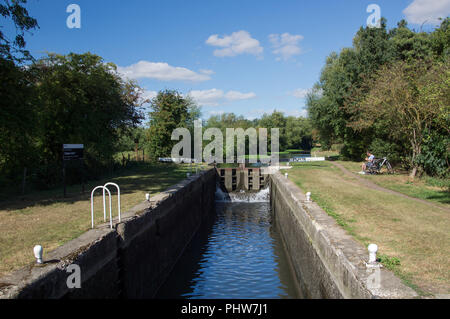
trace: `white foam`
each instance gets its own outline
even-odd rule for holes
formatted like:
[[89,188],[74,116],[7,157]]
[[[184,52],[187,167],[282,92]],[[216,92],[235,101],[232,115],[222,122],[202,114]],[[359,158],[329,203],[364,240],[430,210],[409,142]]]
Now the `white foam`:
[[269,202],[270,195],[270,191],[269,187],[263,189],[258,192],[247,192],[242,190],[238,193],[227,193],[222,191],[220,187],[216,188],[215,198],[217,202],[247,202],[252,203],[265,202]]

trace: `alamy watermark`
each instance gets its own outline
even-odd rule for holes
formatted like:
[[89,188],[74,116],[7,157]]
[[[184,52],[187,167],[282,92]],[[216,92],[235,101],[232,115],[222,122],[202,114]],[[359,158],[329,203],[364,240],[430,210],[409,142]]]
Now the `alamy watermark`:
[[70,274],[66,280],[66,284],[69,289],[80,289],[81,287],[81,269],[79,265],[75,264],[71,264],[66,268],[66,272]]
[[379,5],[375,4],[371,4],[366,8],[367,13],[371,13],[367,19],[367,26],[370,28],[381,28],[381,9]]
[[366,272],[368,275],[366,282],[367,288],[372,289],[380,289],[381,287],[381,271],[379,266],[374,266],[376,267],[367,267]]
[[81,27],[81,9],[79,5],[75,4],[71,4],[67,7],[66,12],[71,14],[67,17],[66,24],[69,29],[80,29]]
[[[275,164],[279,164],[279,128],[272,128],[270,133],[271,151],[271,155],[268,157],[268,130],[265,128],[249,128],[245,130],[241,128],[226,128],[226,146],[225,151],[226,163],[246,163],[246,155],[245,153],[247,141],[249,151],[248,162],[252,163]],[[194,122],[194,130],[193,149],[191,132],[186,128],[178,128],[173,131],[171,138],[175,141],[181,141],[172,148],[171,156],[173,160],[180,162],[184,159],[192,159],[192,148],[194,151],[194,158],[196,162],[205,162],[209,164],[222,164],[224,161],[224,137],[221,130],[217,128],[207,128],[203,134],[202,122],[198,120]],[[212,141],[206,146],[203,150],[203,141]],[[235,145],[237,150],[237,154],[235,154]]]

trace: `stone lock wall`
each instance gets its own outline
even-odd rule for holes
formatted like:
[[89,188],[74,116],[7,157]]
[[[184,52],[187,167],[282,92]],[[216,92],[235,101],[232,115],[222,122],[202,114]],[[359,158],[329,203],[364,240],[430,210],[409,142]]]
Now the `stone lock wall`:
[[279,173],[271,175],[271,204],[276,224],[280,231],[302,294],[304,298],[330,298],[334,299],[343,298],[365,299],[370,298],[412,298],[417,297],[417,293],[405,285],[391,272],[381,268],[379,272],[380,283],[371,284],[375,269],[367,268],[368,254],[367,249],[357,242],[349,235],[325,212],[316,203],[306,202],[306,197],[297,186]]

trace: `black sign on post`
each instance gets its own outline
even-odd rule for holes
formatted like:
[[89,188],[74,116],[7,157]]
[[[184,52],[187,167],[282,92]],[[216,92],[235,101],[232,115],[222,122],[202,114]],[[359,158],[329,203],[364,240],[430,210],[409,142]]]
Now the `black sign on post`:
[[63,160],[66,161],[74,160],[83,159],[84,151],[84,145],[82,144],[64,144],[63,147]]
[[[63,144],[63,177],[64,193],[64,197],[66,197],[66,172],[65,168],[66,164],[64,164],[68,161],[77,160],[83,160],[84,150],[84,145],[82,144]],[[84,181],[83,179],[83,183],[82,187],[84,193]]]

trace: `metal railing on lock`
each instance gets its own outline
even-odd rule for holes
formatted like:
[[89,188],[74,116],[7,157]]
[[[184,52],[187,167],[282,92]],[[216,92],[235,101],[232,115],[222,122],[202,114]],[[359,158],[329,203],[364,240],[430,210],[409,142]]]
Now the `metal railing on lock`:
[[109,199],[110,221],[110,226],[111,230],[113,228],[112,207],[111,193],[107,186],[114,186],[117,188],[118,194],[118,214],[119,224],[121,221],[121,209],[120,192],[120,188],[117,184],[113,183],[107,183],[103,186],[96,186],[91,193],[91,216],[92,230],[94,227],[94,194],[96,190],[101,189],[103,190],[103,204],[104,218],[104,222],[106,222],[106,192],[108,193]]

